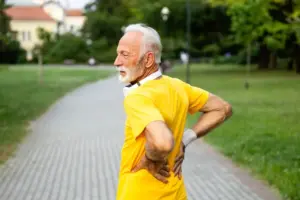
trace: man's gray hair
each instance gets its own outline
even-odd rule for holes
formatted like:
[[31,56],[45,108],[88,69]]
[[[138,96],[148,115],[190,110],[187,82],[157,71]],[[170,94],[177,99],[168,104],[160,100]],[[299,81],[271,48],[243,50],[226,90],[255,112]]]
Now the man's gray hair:
[[143,33],[143,38],[141,44],[141,49],[140,58],[148,51],[154,52],[155,57],[155,61],[158,65],[161,61],[162,46],[160,37],[156,30],[144,24],[140,23],[136,24],[131,24],[126,27],[124,31],[124,34],[128,32],[139,32]]

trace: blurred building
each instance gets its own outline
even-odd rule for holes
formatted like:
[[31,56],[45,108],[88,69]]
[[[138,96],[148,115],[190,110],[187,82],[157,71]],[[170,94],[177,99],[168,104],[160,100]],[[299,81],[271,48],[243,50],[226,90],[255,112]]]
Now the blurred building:
[[80,31],[84,24],[85,20],[85,16],[83,14],[82,10],[78,9],[71,9],[66,11],[65,22],[65,27],[67,32],[72,32],[76,34],[80,33]]
[[[10,8],[5,11],[6,13],[11,19],[10,25],[15,34],[16,39],[20,42],[21,46],[26,50],[27,54],[27,59],[31,61],[33,53],[32,51],[35,45],[39,44],[40,42],[38,38],[37,31],[39,27],[53,33],[57,33],[57,23],[50,15],[46,13],[42,7],[36,4],[32,4],[30,5],[14,5]],[[64,24],[62,24],[60,29],[60,33],[65,32],[72,32],[78,35],[82,26],[84,25],[85,17],[80,9],[73,9],[71,10],[65,10]]]

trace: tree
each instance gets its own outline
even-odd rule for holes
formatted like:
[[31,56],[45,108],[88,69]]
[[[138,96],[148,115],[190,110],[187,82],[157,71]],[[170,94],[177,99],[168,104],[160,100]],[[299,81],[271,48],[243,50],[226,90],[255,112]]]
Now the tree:
[[6,15],[5,10],[9,8],[11,6],[7,4],[6,4],[5,0],[0,0],[0,56],[0,63],[11,63],[11,64],[20,62],[24,56],[25,55],[25,51],[21,49],[20,44],[19,42],[15,40],[13,32],[10,29],[10,18]]
[[272,6],[269,1],[263,0],[250,0],[244,3],[238,4],[237,3],[233,4],[229,10],[229,13],[232,17],[232,30],[237,34],[235,34],[238,40],[240,39],[242,43],[249,45],[254,41],[258,41],[260,45],[261,56],[260,57],[259,68],[268,68],[270,56],[270,50],[276,51],[276,50],[284,48],[284,45],[287,37],[288,29],[289,29],[288,25],[279,21],[274,21],[270,13]]
[[[259,68],[268,68],[270,60],[271,62],[271,68],[275,67],[276,63],[276,58],[278,50],[284,50],[290,58],[288,65],[291,70],[294,62],[296,65],[296,71],[300,74],[300,57],[299,59],[300,51],[300,1],[298,0],[254,0],[250,1],[246,0],[208,0],[213,6],[220,5],[226,5],[230,10],[238,4],[241,5],[246,5],[250,2],[258,3],[262,3],[258,9],[263,13],[267,14],[268,21],[262,21],[263,23],[256,27],[260,34],[257,40],[260,44],[260,55]],[[260,19],[259,17],[255,18],[259,21]],[[240,28],[243,28],[243,24],[241,24]],[[255,10],[252,11],[255,13]]]
[[7,2],[4,0],[0,0],[0,35],[3,36],[7,34],[10,30],[10,18],[6,15],[5,10],[9,8],[11,6],[5,3]]
[[288,24],[289,22],[291,27],[292,33],[289,39],[289,47],[291,54],[291,58],[288,65],[288,69],[292,69],[293,67],[294,62],[296,66],[296,72],[300,74],[300,56],[299,58],[300,52],[300,0],[287,0],[285,3],[285,7],[287,18]]
[[84,35],[88,38],[93,40],[97,40],[103,38],[107,40],[109,46],[114,45],[118,41],[122,34],[121,30],[122,26],[126,25],[130,16],[129,8],[127,6],[124,2],[124,0],[96,0],[96,1],[86,6],[86,15],[87,19],[84,25],[83,30]]

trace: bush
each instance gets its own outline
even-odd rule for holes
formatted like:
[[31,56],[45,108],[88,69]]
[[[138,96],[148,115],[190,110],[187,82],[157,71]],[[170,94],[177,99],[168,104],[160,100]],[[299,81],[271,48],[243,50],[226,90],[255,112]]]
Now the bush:
[[117,46],[116,45],[112,46],[110,46],[105,38],[102,38],[97,40],[92,43],[89,49],[90,55],[94,57],[95,58],[97,62],[104,63],[110,63],[114,61],[116,57],[116,50]]
[[237,56],[218,56],[212,59],[212,61],[213,64],[232,64],[237,63],[238,65],[239,57]]
[[45,62],[52,63],[63,63],[63,61],[68,59],[73,60],[80,63],[87,62],[87,61],[89,57],[87,45],[83,39],[77,36],[68,33],[64,35],[60,36],[60,38],[53,46],[44,56]]
[[9,37],[5,36],[0,36],[0,55],[1,55],[0,59],[0,63],[3,64],[14,64],[22,62],[24,62],[24,58],[26,57],[26,52],[20,47],[20,43],[17,41]]

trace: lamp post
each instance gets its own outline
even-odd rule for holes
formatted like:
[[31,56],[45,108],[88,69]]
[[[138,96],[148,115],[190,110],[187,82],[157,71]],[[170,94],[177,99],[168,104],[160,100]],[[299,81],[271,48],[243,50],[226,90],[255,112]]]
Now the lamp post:
[[[167,37],[167,25],[166,23],[168,19],[170,12],[169,8],[165,6],[165,8],[164,6],[161,10],[161,15],[162,19],[164,22],[163,27],[164,25],[164,34],[166,39]],[[169,66],[168,67],[168,62],[166,58],[169,56],[163,56],[165,57],[162,62],[161,67],[162,73],[166,73],[165,72]]]
[[187,54],[188,58],[187,56],[186,69],[186,82],[189,83],[190,83],[190,63],[189,65],[190,55],[189,51],[190,47],[190,31],[191,17],[190,4],[189,0],[186,0],[186,12],[187,16],[186,21],[186,29],[187,27],[186,36],[186,41],[187,39],[186,48]]
[[52,18],[56,21],[57,25],[57,36],[59,36],[60,32],[60,28],[62,24],[65,29],[65,22],[64,24],[65,18],[65,11],[62,5],[57,1],[52,0],[48,0],[41,5],[44,11]]
[[[52,18],[56,21],[57,25],[57,36],[59,36],[59,32],[60,26],[62,23],[64,26],[65,11],[64,9],[59,2],[52,0],[45,1],[43,0],[36,0],[37,3],[41,4],[41,6],[46,13]],[[39,73],[39,77],[40,85],[43,81],[43,58],[42,49],[40,48],[38,52],[39,68],[40,68]]]
[[163,7],[161,11],[162,18],[165,22],[166,20],[167,22],[168,18],[170,11],[168,7]]
[[126,28],[127,27],[123,26],[121,28],[122,33],[124,33]]
[[164,22],[165,22],[164,27],[164,31],[166,36],[167,34],[167,30],[166,32],[167,27],[166,22],[168,19],[170,12],[169,8],[167,7],[163,7],[161,11],[161,16]]

